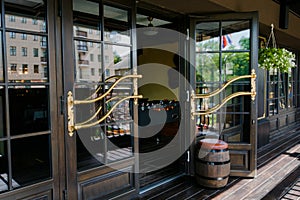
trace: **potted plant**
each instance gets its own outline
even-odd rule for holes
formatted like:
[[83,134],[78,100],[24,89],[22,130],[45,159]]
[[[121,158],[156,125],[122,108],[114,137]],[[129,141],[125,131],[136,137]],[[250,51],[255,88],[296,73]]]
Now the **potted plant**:
[[274,69],[278,69],[282,72],[287,72],[291,68],[296,67],[295,58],[295,54],[289,51],[284,48],[271,47],[267,47],[265,48],[261,48],[259,51],[259,56],[258,60],[259,66],[260,67],[267,70]]
[[[295,54],[289,51],[284,48],[277,48],[275,36],[274,31],[274,26],[275,25],[271,24],[271,32],[267,43],[265,48],[260,48],[259,51],[258,63],[260,67],[266,70],[274,69],[278,69],[279,71],[284,73],[288,72],[290,68],[296,67],[295,58]],[[272,47],[271,44],[269,48],[270,41],[272,42]]]

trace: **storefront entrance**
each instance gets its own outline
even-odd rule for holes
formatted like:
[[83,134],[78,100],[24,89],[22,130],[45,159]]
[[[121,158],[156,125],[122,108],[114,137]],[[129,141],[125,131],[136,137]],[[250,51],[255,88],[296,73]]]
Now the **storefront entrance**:
[[[188,147],[185,143],[186,137],[183,132],[185,124],[184,115],[185,102],[181,98],[185,85],[182,84],[185,74],[180,73],[181,66],[176,55],[181,50],[182,45],[176,29],[179,25],[172,22],[147,15],[144,11],[137,13],[130,7],[90,2],[83,6],[81,1],[73,1],[73,10],[68,3],[63,4],[65,14],[73,17],[73,25],[68,25],[68,17],[63,15],[63,28],[62,32],[72,34],[69,41],[65,41],[64,58],[74,58],[65,60],[64,66],[65,94],[67,95],[68,131],[66,138],[67,149],[66,154],[66,167],[68,171],[67,181],[68,195],[74,198],[107,198],[117,195],[127,195],[141,193],[184,174],[187,167],[186,151]],[[74,47],[74,52],[68,51],[70,41]],[[166,35],[165,30],[172,31],[174,36]],[[148,27],[152,23],[157,27],[154,29]],[[159,35],[161,41],[156,40]],[[135,24],[132,18],[137,19]]]
[[[119,1],[115,3],[98,1],[66,0],[60,2],[36,0],[19,3],[12,1],[2,1],[3,15],[1,26],[4,58],[0,70],[0,140],[1,198],[27,199],[104,199],[135,196],[183,175],[194,175],[193,164],[193,147],[196,138],[221,134],[220,138],[230,143],[233,165],[232,175],[243,176],[253,176],[255,172],[256,141],[255,102],[248,96],[228,100],[225,109],[203,115],[197,113],[213,107],[215,103],[220,103],[223,97],[240,90],[251,91],[251,80],[242,80],[226,89],[226,93],[209,101],[203,98],[198,99],[197,95],[206,94],[220,87],[231,78],[242,75],[249,75],[255,66],[256,20],[252,15],[224,15],[206,20],[191,19],[191,25],[187,23],[186,16],[151,10],[136,5],[135,1],[125,2]],[[241,40],[243,35],[248,36],[237,48],[221,46],[225,43],[223,38],[227,33]],[[247,63],[237,62],[233,57],[249,59]]]

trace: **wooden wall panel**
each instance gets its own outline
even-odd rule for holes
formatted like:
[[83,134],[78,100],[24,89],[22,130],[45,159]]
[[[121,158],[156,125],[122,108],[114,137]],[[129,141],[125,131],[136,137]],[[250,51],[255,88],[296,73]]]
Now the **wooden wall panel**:
[[231,170],[250,170],[248,169],[249,163],[249,151],[240,151],[230,150],[230,158]]
[[133,185],[130,173],[115,171],[115,172],[101,176],[79,184],[79,192],[82,200],[83,199],[91,199],[100,198],[109,195],[118,191],[126,189],[126,188],[131,189],[133,188],[132,184]]

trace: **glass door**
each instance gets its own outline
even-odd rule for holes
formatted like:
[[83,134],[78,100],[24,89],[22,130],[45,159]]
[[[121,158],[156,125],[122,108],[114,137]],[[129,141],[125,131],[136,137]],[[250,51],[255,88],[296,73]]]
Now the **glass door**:
[[192,22],[194,43],[192,45],[192,50],[194,53],[191,58],[194,62],[195,67],[191,69],[192,84],[194,87],[194,91],[192,95],[192,126],[196,126],[196,141],[206,138],[214,138],[223,140],[229,144],[232,176],[243,176],[254,177],[256,172],[256,109],[255,92],[256,88],[255,83],[255,70],[257,66],[257,19],[256,14],[252,13],[246,14],[236,14],[212,16],[208,19],[195,20]]
[[183,88],[185,85],[185,79],[183,70],[185,65],[184,60],[184,52],[183,47],[187,37],[179,31],[178,20],[158,14],[144,10],[140,7],[136,16],[137,26],[137,64],[138,74],[144,76],[138,82],[138,93],[144,96],[139,101],[138,108],[139,152],[139,185],[141,193],[184,174],[185,173],[186,155],[185,141],[187,133],[184,131],[184,127],[185,92]]
[[74,1],[64,1],[63,6],[64,13],[63,18],[63,32],[68,39],[64,40],[65,45],[64,66],[65,72],[64,76],[67,111],[66,157],[67,173],[67,190],[69,199],[91,199],[127,195],[136,190],[135,180],[137,136],[137,107],[139,96],[137,92],[137,83],[141,76],[137,74],[134,59],[132,21],[132,8],[127,5],[122,6],[93,1],[72,0]]
[[14,1],[7,0],[1,1],[0,46],[1,57],[0,64],[0,194],[0,199],[24,198],[31,199],[59,199],[59,188],[54,188],[54,185],[59,185],[58,156],[59,149],[58,140],[58,111],[57,107],[58,103],[56,87],[56,69],[55,56],[50,49],[54,46],[55,42],[54,37],[53,16],[55,15],[53,2],[41,0],[31,1]]

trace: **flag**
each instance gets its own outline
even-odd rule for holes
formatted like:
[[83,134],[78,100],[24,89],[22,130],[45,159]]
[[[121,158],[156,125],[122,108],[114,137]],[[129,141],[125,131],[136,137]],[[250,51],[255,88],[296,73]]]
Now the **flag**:
[[232,45],[232,43],[231,34],[226,34],[228,35],[223,35],[222,38],[222,48],[224,48],[228,45]]
[[232,43],[231,34],[227,34],[226,36],[227,42],[230,44],[228,45],[232,45]]
[[222,36],[222,48],[225,48],[227,45],[227,40],[225,36]]

